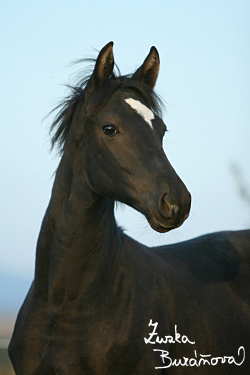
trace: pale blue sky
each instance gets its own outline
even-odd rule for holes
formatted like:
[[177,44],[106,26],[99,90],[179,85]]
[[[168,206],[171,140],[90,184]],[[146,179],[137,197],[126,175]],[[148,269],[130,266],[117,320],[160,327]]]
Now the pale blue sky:
[[117,214],[119,223],[136,239],[150,245],[177,242],[212,231],[246,228],[250,221],[250,213],[238,196],[237,189],[229,168],[231,162],[235,161],[241,168],[245,181],[250,185],[250,110],[249,106],[250,88],[250,34],[249,30],[250,2],[241,0],[191,1],[182,0],[160,1],[65,1],[16,1],[0,2],[1,52],[0,68],[2,88],[1,93],[1,208],[0,215],[1,223],[0,272],[10,272],[33,277],[36,241],[43,216],[49,200],[53,173],[58,163],[57,155],[49,153],[48,119],[42,122],[44,117],[66,93],[62,83],[68,83],[70,75],[79,67],[67,67],[72,60],[94,54],[93,48],[99,49],[113,39],[115,59],[123,73],[129,73],[142,63],[153,44],[160,52],[161,68],[156,90],[167,102],[167,111],[164,116],[169,132],[165,137],[164,148],[172,164],[191,192],[193,199],[191,215],[181,228],[162,236],[153,232],[141,215],[126,209]]

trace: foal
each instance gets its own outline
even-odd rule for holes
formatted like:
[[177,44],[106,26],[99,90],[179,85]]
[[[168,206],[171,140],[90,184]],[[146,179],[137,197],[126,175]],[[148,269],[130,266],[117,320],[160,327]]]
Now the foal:
[[18,315],[9,351],[17,375],[83,375],[221,374],[249,374],[250,363],[249,258],[249,231],[212,234],[179,244],[150,249],[124,234],[117,226],[114,215],[114,202],[119,201],[129,205],[144,214],[152,228],[159,232],[166,232],[181,225],[189,215],[191,197],[187,189],[169,162],[162,148],[162,141],[166,127],[160,116],[159,100],[153,90],[158,75],[159,59],[157,50],[153,46],[141,67],[131,76],[116,76],[113,72],[114,62],[112,48],[114,43],[108,43],[99,54],[91,76],[72,89],[72,94],[64,103],[52,126],[55,131],[52,144],[58,143],[61,148],[62,157],[57,171],[50,201],[42,225],[37,245],[35,275],[32,285]]

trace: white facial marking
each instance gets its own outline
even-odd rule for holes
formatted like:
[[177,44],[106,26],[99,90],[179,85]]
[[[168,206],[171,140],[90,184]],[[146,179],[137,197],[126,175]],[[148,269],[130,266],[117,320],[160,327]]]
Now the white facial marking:
[[136,100],[132,98],[127,98],[129,99],[125,99],[126,103],[130,105],[148,124],[153,130],[153,126],[151,120],[153,120],[155,117],[154,113],[147,107],[138,100]]

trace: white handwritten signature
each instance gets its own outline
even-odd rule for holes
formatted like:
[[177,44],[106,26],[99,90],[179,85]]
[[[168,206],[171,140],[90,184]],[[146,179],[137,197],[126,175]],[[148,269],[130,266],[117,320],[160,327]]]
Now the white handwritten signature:
[[[162,338],[159,337],[157,332],[156,331],[158,324],[158,322],[154,323],[153,323],[151,319],[148,325],[149,326],[154,326],[153,332],[150,333],[149,336],[150,335],[148,339],[144,338],[145,343],[148,344],[153,344],[160,343],[158,344],[177,343],[184,343],[195,344],[195,342],[190,341],[186,335],[182,335],[177,332],[177,325],[175,325],[175,335],[174,337],[169,335]],[[154,336],[156,336],[155,341],[152,341],[152,340]]]
[[[179,359],[171,359],[168,351],[160,349],[152,349],[156,352],[160,352],[160,356],[162,360],[164,366],[156,367],[154,369],[163,369],[168,368],[172,366],[184,366],[197,367],[208,364],[214,366],[219,363],[223,364],[227,363],[230,364],[234,364],[238,366],[242,365],[245,359],[245,350],[243,346],[240,346],[238,350],[238,356],[240,361],[238,363],[233,356],[222,356],[214,357],[210,354],[197,354],[197,350],[194,350],[194,357],[192,358],[183,357]],[[148,326],[154,326],[153,331],[149,334],[149,338],[144,338],[145,344],[172,344],[177,343],[182,344],[186,344],[186,343],[194,345],[196,341],[191,341],[186,335],[182,335],[178,333],[176,324],[174,328],[175,333],[174,336],[169,335],[163,337],[159,337],[157,331],[158,323],[153,323],[151,318]]]

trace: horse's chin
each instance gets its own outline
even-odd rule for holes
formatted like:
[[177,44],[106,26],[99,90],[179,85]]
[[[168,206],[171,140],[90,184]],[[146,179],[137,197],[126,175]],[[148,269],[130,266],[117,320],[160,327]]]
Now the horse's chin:
[[131,207],[135,208],[138,211],[144,215],[152,229],[160,233],[165,233],[177,228],[181,226],[187,218],[189,216],[189,212],[185,214],[182,218],[172,217],[165,218],[159,213],[157,211],[155,212],[147,207],[142,205],[143,204],[138,204]]
[[147,217],[147,219],[151,227],[151,228],[160,233],[165,233],[177,228],[181,226],[184,222],[188,216],[187,214],[183,219],[183,220],[177,223],[171,224],[166,221],[165,223],[156,218],[152,216],[151,217]]
[[163,224],[158,222],[154,220],[148,220],[149,223],[152,229],[160,233],[165,233],[170,231],[171,230],[175,229],[177,227],[171,227],[163,225]]

